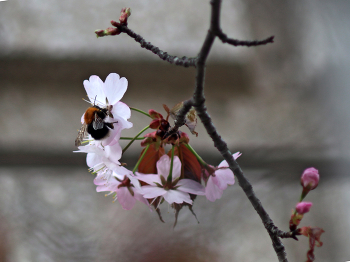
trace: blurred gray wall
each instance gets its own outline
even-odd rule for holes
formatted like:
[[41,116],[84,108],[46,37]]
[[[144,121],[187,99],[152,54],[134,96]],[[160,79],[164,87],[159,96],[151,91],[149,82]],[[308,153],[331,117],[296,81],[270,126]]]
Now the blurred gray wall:
[[[80,127],[80,118],[88,105],[80,99],[86,96],[81,82],[94,74],[104,78],[113,71],[128,79],[129,87],[122,101],[146,111],[151,108],[163,113],[162,104],[171,106],[190,97],[193,91],[195,72],[193,68],[186,69],[165,63],[125,35],[96,39],[94,30],[109,27],[109,21],[118,19],[121,7],[132,7],[129,27],[165,51],[178,56],[196,56],[204,39],[209,23],[210,1],[190,0],[175,1],[137,0],[125,1],[9,0],[0,4],[0,182],[0,235],[0,261],[237,261],[276,261],[266,232],[238,185],[228,189],[221,200],[212,203],[198,198],[194,207],[200,222],[199,226],[188,211],[182,209],[177,227],[172,230],[173,214],[164,208],[166,224],[159,223],[156,215],[140,204],[130,211],[125,211],[116,203],[96,193],[92,182],[93,178],[86,170],[84,156],[71,153],[75,148],[73,142]],[[324,247],[316,249],[317,261],[347,261],[350,256],[347,248],[350,244],[348,174],[350,150],[349,135],[349,53],[350,49],[349,18],[350,4],[347,0],[331,1],[256,1],[223,0],[221,25],[224,31],[234,38],[252,40],[275,35],[275,44],[251,48],[228,46],[216,41],[209,58],[206,81],[207,106],[217,128],[233,152],[240,151],[244,154],[239,160],[267,210],[280,228],[286,230],[290,213],[298,198],[299,191],[298,180],[303,169],[310,166],[320,169],[322,179],[319,188],[307,198],[315,203],[312,212],[306,216],[304,223],[325,228]],[[190,136],[191,144],[211,164],[218,164],[222,160],[199,122],[198,126],[199,138]],[[307,248],[306,238],[298,242],[285,240],[290,261],[304,261]],[[135,127],[122,135],[132,136],[149,123],[143,116],[133,112],[131,120]],[[140,150],[136,143],[124,157],[131,168]]]

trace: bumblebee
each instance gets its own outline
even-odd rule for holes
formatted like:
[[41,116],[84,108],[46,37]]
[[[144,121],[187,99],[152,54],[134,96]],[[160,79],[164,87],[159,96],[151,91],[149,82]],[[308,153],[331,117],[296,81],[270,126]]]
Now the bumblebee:
[[86,134],[86,132],[92,136],[96,140],[100,140],[106,137],[109,133],[110,129],[114,129],[113,123],[106,122],[104,121],[107,116],[114,117],[111,113],[112,105],[108,105],[106,108],[102,108],[96,105],[88,108],[84,115],[84,122],[78,133],[78,135],[75,141],[75,146],[80,146]]

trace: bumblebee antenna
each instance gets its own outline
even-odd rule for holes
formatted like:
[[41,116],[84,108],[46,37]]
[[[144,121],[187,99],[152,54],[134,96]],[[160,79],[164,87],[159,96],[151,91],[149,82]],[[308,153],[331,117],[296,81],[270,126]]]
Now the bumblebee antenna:
[[[104,104],[95,98],[97,98],[97,94],[94,99],[93,107],[94,106],[96,105],[96,101],[98,105],[103,106]],[[93,104],[91,102],[84,99],[83,100],[85,101],[91,104]],[[91,96],[90,99],[91,100],[92,100]]]

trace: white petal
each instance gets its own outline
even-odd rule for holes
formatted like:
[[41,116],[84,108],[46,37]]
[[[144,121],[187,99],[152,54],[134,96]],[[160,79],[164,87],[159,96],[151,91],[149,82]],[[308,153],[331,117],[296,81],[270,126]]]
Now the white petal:
[[122,205],[123,209],[128,210],[132,209],[132,208],[135,204],[136,203],[136,199],[132,196],[127,187],[119,187],[117,191],[117,198],[118,202]]
[[179,204],[185,202],[191,204],[192,204],[192,201],[188,193],[183,192],[176,190],[168,190],[166,194],[163,195],[164,199],[170,204],[174,203],[174,202]]
[[84,118],[85,112],[84,112],[81,118],[81,123],[84,124]]
[[158,174],[142,174],[137,172],[134,174],[136,174],[135,178],[142,181],[147,183],[148,184],[152,186],[155,186],[155,183],[162,184],[161,180]]
[[104,160],[102,156],[98,154],[94,153],[88,153],[86,158],[86,162],[88,166],[92,168],[104,162],[102,161]]
[[118,188],[118,187],[121,183],[114,178],[112,176],[112,179],[106,180],[98,180],[96,177],[93,184],[98,185],[96,189],[97,192],[105,191],[109,191],[116,192]]
[[111,161],[115,163],[119,164],[119,161],[122,155],[122,150],[120,145],[118,144],[120,143],[117,143],[112,146],[106,146],[105,149],[105,156]]
[[213,202],[217,199],[219,199],[222,197],[223,191],[215,185],[212,179],[214,177],[210,176],[207,182],[207,184],[205,188],[205,194],[206,196],[209,201]]
[[90,75],[89,81],[87,80],[84,81],[83,84],[87,93],[87,95],[90,100],[92,104],[97,103],[105,103],[105,98],[106,98],[102,89],[104,84],[100,78],[98,76],[92,75],[91,77]]
[[205,195],[205,188],[199,183],[193,180],[189,179],[180,179],[176,185],[176,186],[180,186],[176,189],[178,190],[189,193],[197,195]]
[[88,153],[92,153],[103,154],[103,150],[99,148],[95,145],[91,144],[89,144],[85,146],[80,146],[77,148],[81,151],[73,151],[75,152]]
[[124,77],[120,79],[119,75],[115,73],[110,73],[107,77],[104,84],[104,88],[103,89],[105,94],[108,99],[109,104],[113,105],[117,103],[122,98],[125,93],[126,92],[128,83],[126,78],[124,78]]
[[119,116],[114,114],[113,117],[114,115],[114,122],[118,122],[115,124],[114,123],[114,127],[118,126],[118,130],[128,129],[132,127],[133,127],[133,123],[130,122],[123,118]]
[[112,116],[117,116],[121,117],[126,120],[130,118],[131,116],[131,111],[129,107],[124,103],[119,101],[115,104],[114,104],[112,109],[111,112],[114,115]]
[[168,192],[164,189],[159,187],[149,186],[143,186],[142,189],[142,193],[144,198],[151,199],[156,197],[161,196],[167,193]]

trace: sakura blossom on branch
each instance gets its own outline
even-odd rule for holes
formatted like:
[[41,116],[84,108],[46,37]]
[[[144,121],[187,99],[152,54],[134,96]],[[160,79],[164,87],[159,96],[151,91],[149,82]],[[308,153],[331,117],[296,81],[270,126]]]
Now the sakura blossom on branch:
[[[213,202],[217,199],[221,198],[224,190],[226,189],[228,185],[233,185],[235,182],[234,175],[229,166],[226,160],[225,160],[220,163],[218,167],[214,167],[210,166],[206,168],[204,167],[205,176],[208,176],[204,179],[207,179],[205,190],[205,195],[209,201]],[[237,152],[231,156],[236,160],[242,154],[239,152]]]
[[[91,103],[91,104],[99,106],[102,108],[107,108],[110,113],[110,115],[104,120],[109,123],[112,123],[114,128],[110,130],[109,136],[102,140],[101,141],[104,146],[115,143],[119,140],[122,130],[131,128],[134,125],[126,119],[130,119],[131,113],[130,108],[124,103],[119,101],[124,95],[127,89],[128,83],[127,79],[123,77],[121,79],[117,73],[114,73],[109,74],[104,83],[98,76],[94,75],[90,76],[89,80],[85,80],[83,83],[88,97]],[[82,120],[83,124],[84,115],[83,113]]]
[[107,169],[111,170],[117,173],[121,170],[122,167],[119,161],[122,154],[122,150],[118,142],[112,146],[103,146],[97,141],[92,141],[87,145],[78,147],[79,151],[74,152],[81,153],[87,153],[86,161],[92,172],[97,174],[103,172]]
[[[191,199],[189,194],[200,195],[204,195],[205,193],[204,187],[199,183],[190,179],[180,179],[181,171],[181,164],[180,159],[174,155],[172,169],[171,168],[171,158],[167,155],[163,155],[157,163],[157,174],[144,174],[136,172],[136,178],[148,184],[147,186],[142,186],[142,190],[141,194],[148,199],[154,199],[158,197],[162,197],[170,204],[175,203],[180,204],[184,202],[191,204],[194,202]],[[169,174],[171,178],[169,180]]]
[[[140,194],[141,190],[140,185],[137,180],[132,180],[132,184],[129,178],[132,174],[132,172],[121,166],[118,173],[108,170],[102,173],[98,174],[94,180],[94,184],[97,185],[96,191],[99,192],[104,191],[108,191],[112,194],[115,193],[115,199],[122,205],[123,209],[128,210],[132,209],[135,204],[137,200],[147,205],[149,205],[148,201]],[[133,185],[136,184],[136,186]]]

